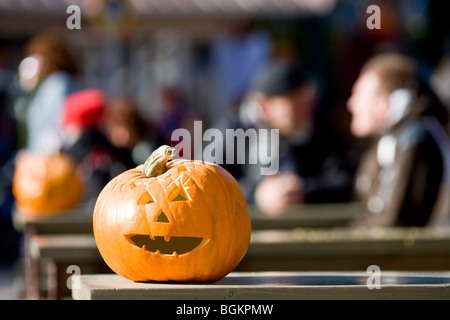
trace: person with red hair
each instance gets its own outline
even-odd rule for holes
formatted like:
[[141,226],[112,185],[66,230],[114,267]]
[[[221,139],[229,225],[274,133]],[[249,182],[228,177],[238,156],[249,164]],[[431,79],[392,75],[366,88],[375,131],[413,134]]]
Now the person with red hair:
[[105,112],[105,107],[107,103],[105,95],[101,90],[95,89],[85,89],[67,96],[63,114],[64,145],[63,150],[76,161],[83,177],[89,182],[85,201],[95,200],[99,193],[103,188],[113,177],[130,168],[134,167],[130,152],[124,148],[119,148],[112,145],[106,137],[102,130]]

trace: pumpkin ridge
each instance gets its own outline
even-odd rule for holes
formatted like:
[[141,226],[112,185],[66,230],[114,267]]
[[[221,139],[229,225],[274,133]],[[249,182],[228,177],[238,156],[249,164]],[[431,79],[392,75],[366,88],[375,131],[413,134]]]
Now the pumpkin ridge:
[[[221,193],[226,195],[227,199],[226,201],[226,205],[229,206],[233,203],[231,196],[227,190],[226,186],[224,186],[222,179],[218,179],[221,187],[222,191]],[[230,245],[233,240],[231,236],[229,237],[228,238],[228,242],[226,246],[222,247],[227,248],[226,253],[227,251],[226,257],[226,261],[229,261],[230,249]],[[205,166],[216,175],[222,173],[220,172],[215,167],[214,170],[208,166]],[[228,217],[227,221],[230,226],[232,225],[231,221],[232,220]],[[220,267],[221,273],[225,264],[222,263]],[[218,203],[217,198],[216,198],[214,203]],[[232,230],[229,230],[229,233],[232,234]]]
[[[239,187],[240,196],[238,193],[238,189],[232,188],[232,193],[226,192],[222,192],[227,195],[227,199],[226,204],[229,206],[230,212],[234,212],[232,216],[231,214],[228,220],[230,226],[234,224],[232,222],[233,218],[237,218],[236,213],[236,202],[239,202],[242,206],[241,196],[243,197]],[[239,186],[236,180],[228,178],[233,176],[228,172],[221,166],[216,164],[213,168],[209,168],[209,166],[207,166],[210,171],[216,171],[215,174],[219,174],[223,176],[227,177],[228,182],[231,183],[237,187]],[[227,253],[227,261],[229,259],[231,252],[229,248],[231,248],[231,243],[234,239],[230,236],[228,239],[228,245],[225,247],[228,248]],[[227,182],[223,179],[218,179],[223,191],[227,191],[228,189],[224,182]],[[246,252],[241,256],[239,262],[243,258]],[[230,228],[230,234],[233,234],[232,230]],[[243,208],[247,208],[246,204]],[[234,207],[231,206],[234,204]],[[251,223],[250,228],[251,230]]]
[[[210,212],[214,212],[214,214],[217,214],[213,211],[212,211],[204,194],[202,192],[197,195],[197,196],[201,196],[202,199],[210,211]],[[202,190],[198,183],[195,179],[193,175],[190,175],[189,177],[193,182],[196,187],[200,190]]]
[[[217,211],[218,211],[216,203],[217,203],[217,199],[215,196],[215,199],[214,204],[215,202],[214,208],[209,207],[209,204],[203,193],[201,193],[202,200],[206,203],[208,210],[213,213],[212,220],[214,226],[217,222]],[[221,186],[223,192],[223,187],[221,179],[216,176],[220,173],[208,168],[209,174],[213,176],[215,180],[218,180]],[[222,269],[224,265],[222,262],[215,258],[214,262],[214,266],[211,270],[216,270],[218,269],[222,271]],[[211,238],[216,240],[214,241],[219,241],[219,237],[215,233],[216,228],[213,227],[213,232]],[[196,186],[201,190],[198,183],[193,176],[190,176],[190,177]],[[228,191],[223,193],[228,194]],[[227,191],[226,187],[224,191]],[[206,165],[203,167],[207,167]],[[217,266],[220,265],[220,267]],[[228,258],[228,253],[227,256]]]

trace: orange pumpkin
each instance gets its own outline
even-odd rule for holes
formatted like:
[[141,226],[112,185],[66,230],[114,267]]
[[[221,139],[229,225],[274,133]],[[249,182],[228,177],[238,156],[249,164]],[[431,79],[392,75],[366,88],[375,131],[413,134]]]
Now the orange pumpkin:
[[98,248],[104,260],[115,273],[134,281],[192,281],[203,282],[221,279],[234,269],[246,253],[250,241],[251,227],[246,203],[238,183],[226,170],[215,164],[200,161],[178,160],[171,161],[174,149],[163,145],[151,155],[146,163],[119,175],[107,184],[98,197],[94,210],[93,222],[94,234]]
[[17,157],[12,187],[17,209],[24,214],[31,217],[43,217],[61,214],[79,204],[83,195],[83,185],[81,180],[76,171],[76,165],[73,160],[63,153],[47,154],[41,154],[24,152]]

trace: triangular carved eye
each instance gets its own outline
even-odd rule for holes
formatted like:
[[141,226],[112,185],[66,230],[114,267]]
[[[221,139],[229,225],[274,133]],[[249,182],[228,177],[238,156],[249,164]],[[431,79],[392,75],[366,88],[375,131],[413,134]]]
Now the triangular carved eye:
[[154,222],[169,223],[170,223],[170,221],[164,212],[160,212],[162,213],[158,216],[156,221]]
[[139,205],[143,205],[153,203],[155,202],[154,198],[147,190],[141,197],[138,202]]
[[172,202],[181,201],[187,201],[187,200],[184,195],[182,195],[181,193],[177,195],[172,201]]

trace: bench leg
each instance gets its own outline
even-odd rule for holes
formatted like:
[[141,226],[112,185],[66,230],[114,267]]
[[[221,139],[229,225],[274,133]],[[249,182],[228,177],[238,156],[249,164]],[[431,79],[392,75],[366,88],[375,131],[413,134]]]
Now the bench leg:
[[41,299],[40,282],[39,263],[37,260],[33,259],[30,253],[30,243],[31,239],[36,232],[33,228],[27,228],[24,233],[24,238],[25,270],[25,291],[26,299],[33,300],[37,300]]
[[48,295],[48,299],[51,300],[59,300],[60,298],[59,290],[58,285],[58,265],[53,260],[49,260],[45,262],[46,271],[47,289]]

